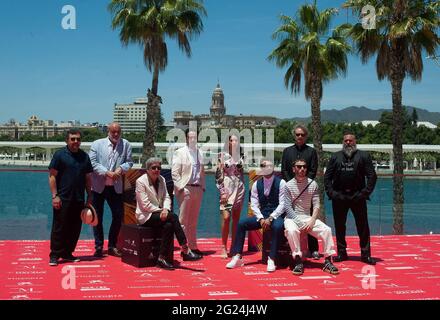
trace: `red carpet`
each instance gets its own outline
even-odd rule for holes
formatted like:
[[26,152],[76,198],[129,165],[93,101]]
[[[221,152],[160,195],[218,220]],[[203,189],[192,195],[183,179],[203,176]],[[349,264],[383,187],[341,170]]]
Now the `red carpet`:
[[180,262],[180,268],[173,271],[167,271],[154,267],[138,269],[122,263],[120,259],[110,256],[95,261],[93,257],[93,242],[89,240],[79,242],[75,254],[83,259],[78,263],[62,263],[55,267],[48,266],[49,241],[0,241],[0,299],[131,299],[183,299],[187,300],[232,299],[272,300],[321,299],[440,299],[440,235],[416,235],[412,236],[372,236],[373,257],[379,261],[374,268],[359,261],[358,237],[348,237],[350,260],[336,264],[340,270],[340,274],[335,276],[325,273],[321,270],[323,259],[317,262],[310,260],[305,264],[305,272],[303,276],[294,276],[289,269],[282,269],[270,274],[266,272],[266,266],[260,263],[261,253],[252,253],[245,255],[246,266],[228,271],[224,266],[228,261],[219,257],[220,239],[200,239],[200,249],[208,254],[203,260],[195,262],[182,262],[177,250],[175,254],[175,263]]

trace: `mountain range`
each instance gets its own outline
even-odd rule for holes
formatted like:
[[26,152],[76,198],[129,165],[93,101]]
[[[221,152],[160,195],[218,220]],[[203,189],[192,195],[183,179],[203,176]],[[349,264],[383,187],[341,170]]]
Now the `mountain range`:
[[[379,120],[382,113],[386,111],[391,112],[391,109],[370,109],[363,106],[359,107],[355,106],[351,106],[340,110],[333,109],[327,110],[321,110],[321,121],[324,122],[341,123],[348,122],[350,123],[355,122],[359,122],[365,120]],[[415,107],[408,106],[404,106],[411,117],[414,108],[416,110],[418,117],[418,121],[426,121],[430,122],[436,126],[440,121],[440,112],[431,112],[427,110]],[[287,120],[306,123],[311,122],[311,117],[302,118],[300,117],[294,117],[296,118],[284,119],[282,120]]]

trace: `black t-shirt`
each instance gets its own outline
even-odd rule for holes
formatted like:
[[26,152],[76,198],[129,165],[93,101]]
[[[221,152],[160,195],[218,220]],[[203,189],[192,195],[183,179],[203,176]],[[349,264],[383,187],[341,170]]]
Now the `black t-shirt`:
[[89,157],[87,153],[80,149],[78,152],[74,153],[69,150],[67,146],[66,147],[56,152],[53,157],[49,166],[49,169],[54,169],[58,171],[56,178],[57,188],[57,193],[61,200],[68,201],[73,201],[84,202],[84,195],[86,183],[86,174],[93,172],[93,168]]
[[343,191],[350,192],[356,191],[356,179],[355,164],[352,158],[343,157],[343,161],[341,162],[340,169],[340,173],[339,180],[342,187],[343,185]]

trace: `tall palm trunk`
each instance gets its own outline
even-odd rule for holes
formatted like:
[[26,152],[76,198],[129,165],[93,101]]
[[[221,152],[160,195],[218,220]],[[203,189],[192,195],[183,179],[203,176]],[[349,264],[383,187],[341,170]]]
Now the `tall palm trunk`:
[[404,77],[404,69],[402,65],[403,57],[402,52],[399,47],[398,43],[394,43],[391,52],[391,68],[390,77],[392,88],[393,120],[393,132],[392,136],[394,169],[393,174],[393,234],[403,234],[404,225],[403,216],[404,193],[403,168],[403,149],[402,145],[403,131],[403,123],[402,92],[402,88]]
[[[404,57],[403,53],[405,49],[404,39],[396,38],[391,41],[390,60],[390,73],[389,77],[391,82],[392,90],[393,118],[393,132],[392,136],[394,169],[393,170],[393,234],[403,234],[404,225],[403,216],[404,192],[403,169],[403,149],[402,144],[403,135],[402,88],[405,75],[405,68],[403,63]],[[394,12],[391,21],[394,24],[402,21],[405,8],[407,3],[402,0],[396,0],[393,6]]]
[[324,204],[324,190],[323,159],[322,136],[321,114],[320,105],[322,93],[322,85],[321,81],[317,77],[313,81],[310,94],[311,100],[312,125],[313,131],[313,136],[314,148],[316,149],[318,158],[318,168],[316,178],[315,178],[318,184],[320,192],[320,219],[325,223],[326,219]]
[[155,156],[155,148],[154,143],[157,136],[158,128],[158,121],[160,113],[160,109],[161,97],[157,95],[158,88],[159,67],[157,63],[154,67],[152,83],[152,91],[148,90],[147,97],[148,95],[147,110],[146,125],[143,144],[142,163],[142,167],[145,167],[145,161],[149,158]]

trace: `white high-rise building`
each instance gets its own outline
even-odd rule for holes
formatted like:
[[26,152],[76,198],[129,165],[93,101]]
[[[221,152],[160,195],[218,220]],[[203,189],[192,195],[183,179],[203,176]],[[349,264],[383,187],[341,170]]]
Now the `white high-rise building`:
[[146,113],[147,107],[147,98],[140,98],[135,100],[135,102],[131,104],[119,104],[115,103],[114,107],[114,111],[113,120],[121,125],[122,131],[126,133],[131,132],[139,132],[137,133],[145,132]]

